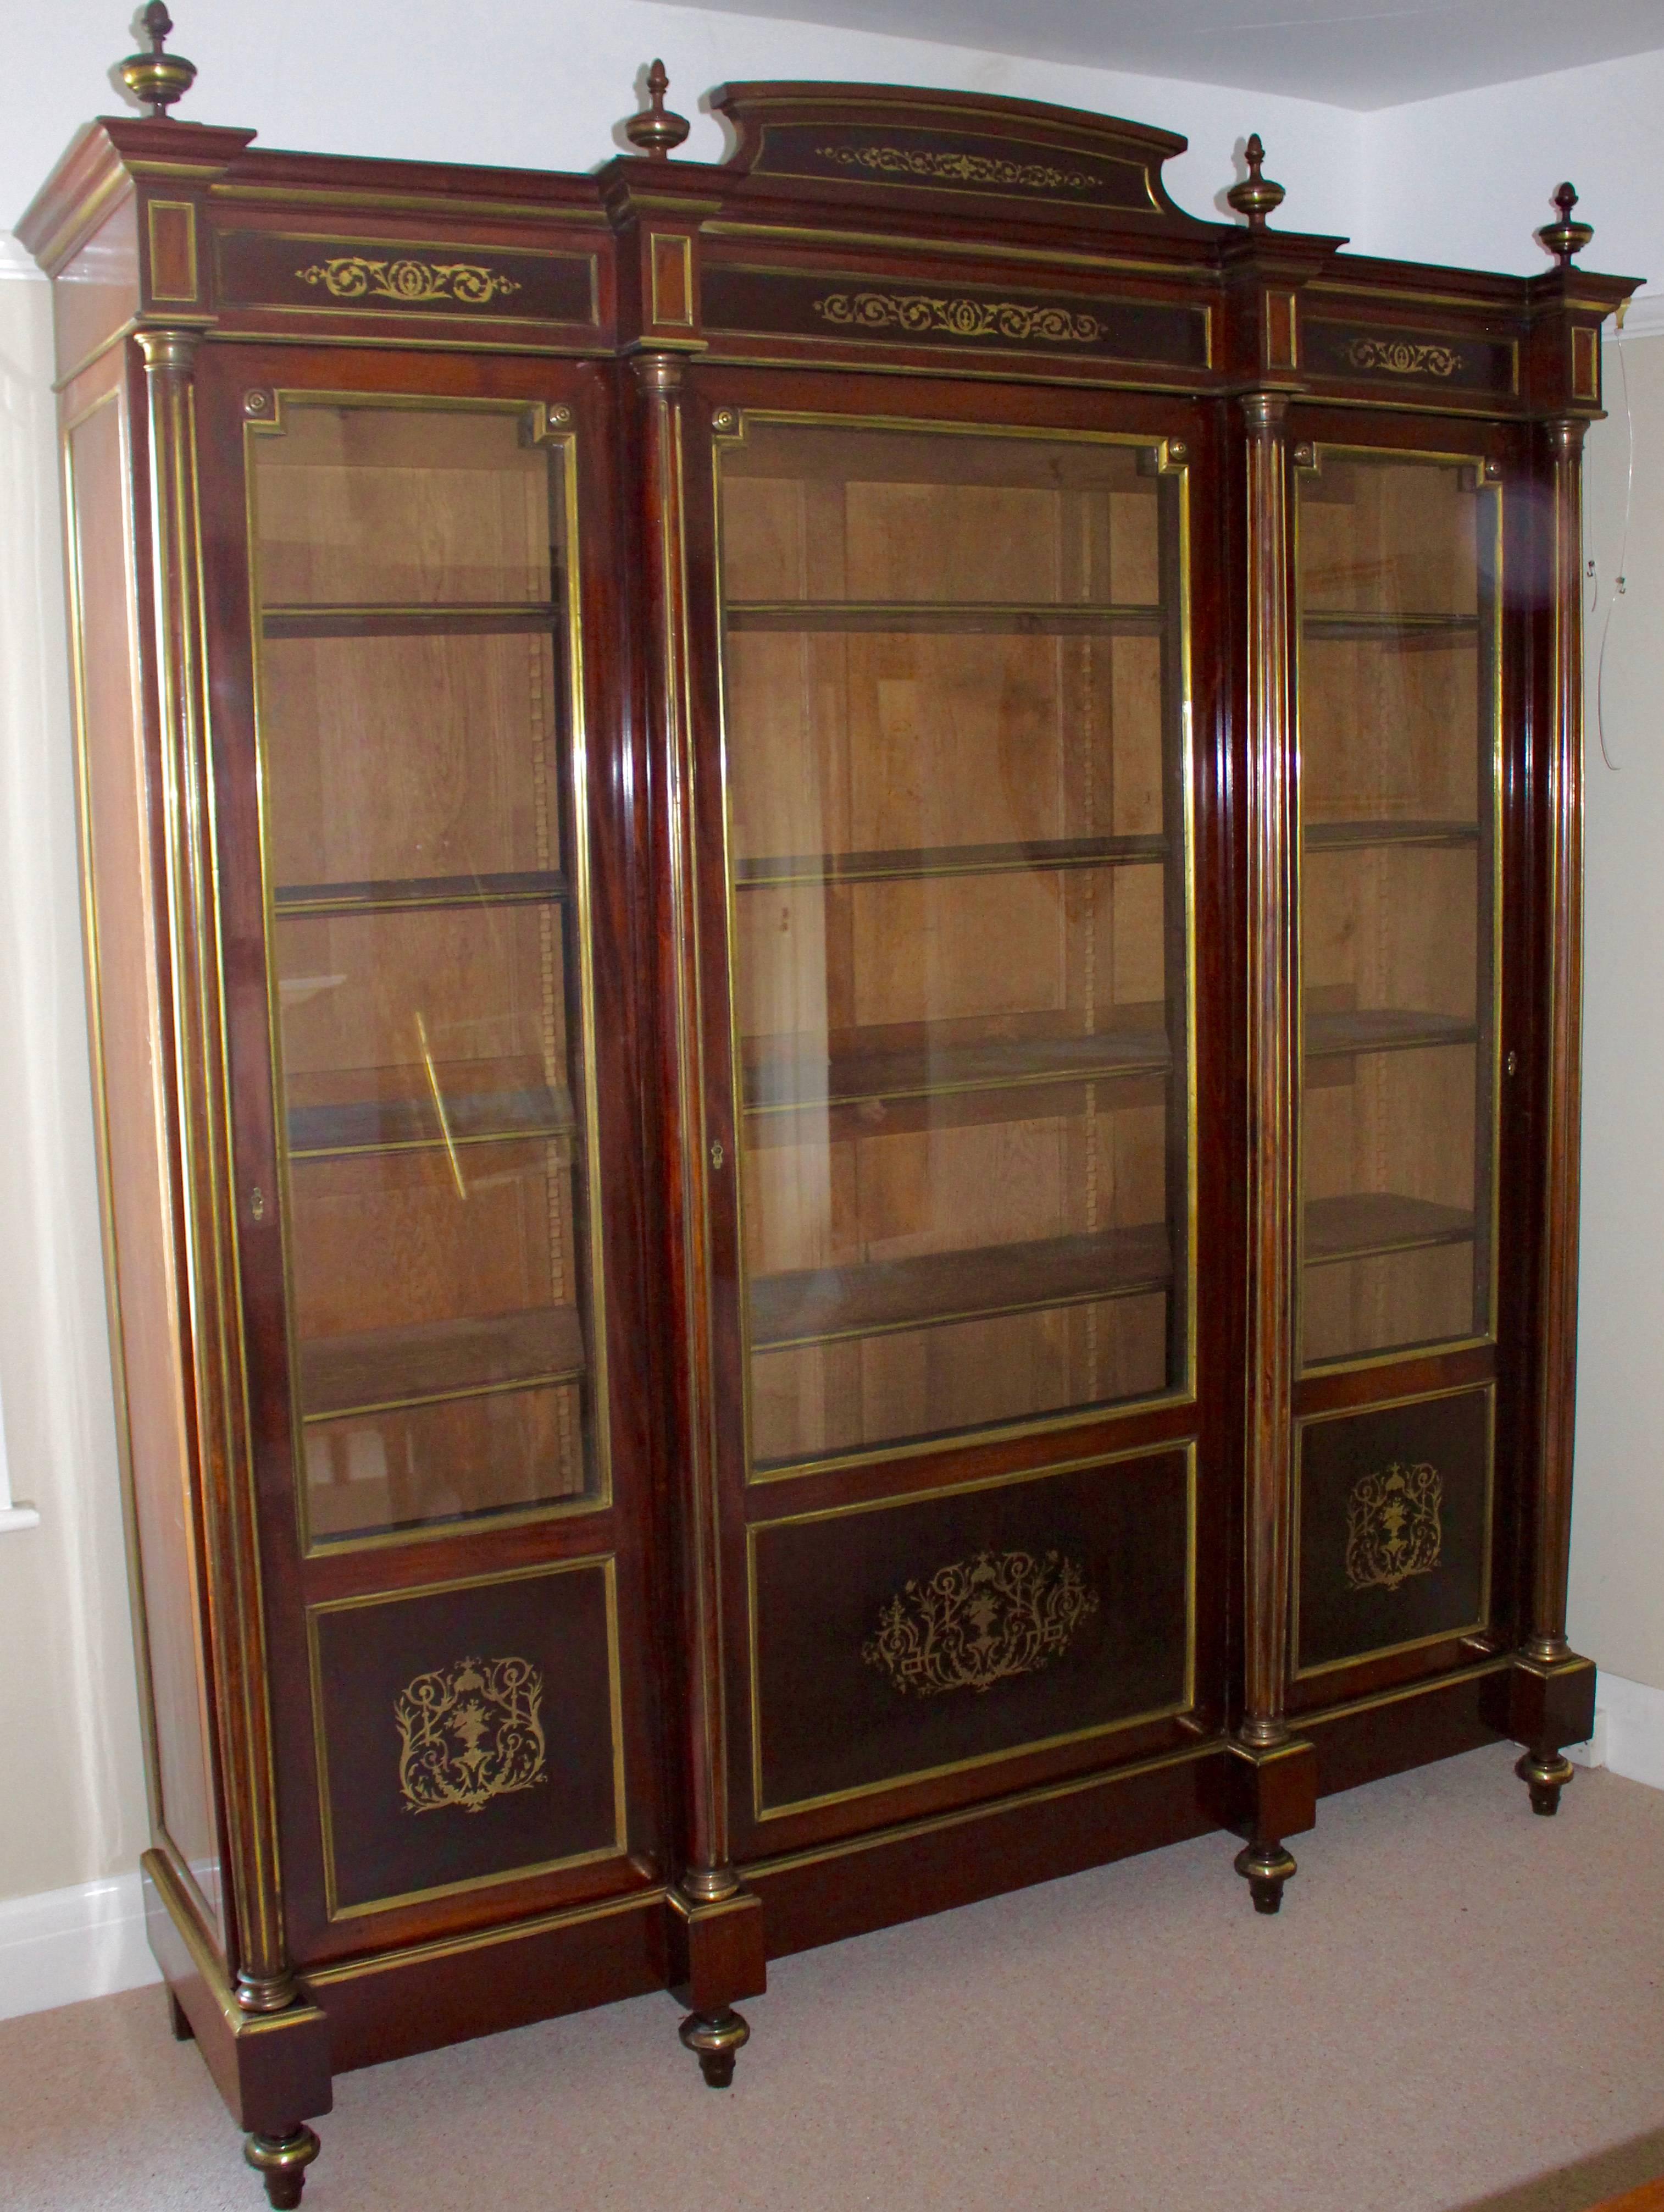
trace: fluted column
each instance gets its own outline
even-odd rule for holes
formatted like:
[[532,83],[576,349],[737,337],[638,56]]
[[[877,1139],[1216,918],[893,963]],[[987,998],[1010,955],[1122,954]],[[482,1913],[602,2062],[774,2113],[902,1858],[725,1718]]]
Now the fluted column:
[[1548,1049],[1546,1083],[1545,1200],[1538,1278],[1540,1287],[1540,1389],[1530,1613],[1525,1653],[1549,1665],[1568,1656],[1565,1626],[1575,1415],[1580,1157],[1583,857],[1582,456],[1585,422],[1562,418],[1546,424],[1551,467],[1552,563],[1552,666],[1545,779],[1548,927]]
[[211,1659],[234,1923],[236,2000],[249,2013],[281,2011],[297,1997],[283,1928],[263,1609],[237,1265],[238,1209],[225,1083],[225,1029],[204,652],[193,380],[197,331],[161,328],[139,331],[148,379],[152,586],[161,772],[167,785],[166,817],[179,1119],[184,1146],[191,1364],[204,1507]]
[[659,926],[664,1012],[674,1061],[660,1099],[660,1126],[674,1176],[667,1213],[671,1323],[677,1352],[673,1393],[683,1561],[682,1604],[687,1667],[685,1788],[687,1822],[681,1886],[690,1898],[707,1904],[731,1897],[739,1887],[731,1863],[716,1492],[716,1457],[710,1357],[710,1275],[706,1185],[722,1158],[706,1128],[695,862],[695,765],[691,732],[682,422],[683,356],[646,351],[631,361],[642,398],[642,487],[647,617],[648,720],[659,801],[656,838],[662,897]]
[[1297,1008],[1295,1002],[1296,841],[1288,623],[1286,400],[1262,392],[1245,397],[1247,568],[1247,711],[1246,744],[1248,1148],[1247,1205],[1248,1249],[1245,1499],[1246,1656],[1242,1741],[1256,1747],[1284,1742],[1291,1505],[1290,1456],[1293,1343],[1295,1083]]

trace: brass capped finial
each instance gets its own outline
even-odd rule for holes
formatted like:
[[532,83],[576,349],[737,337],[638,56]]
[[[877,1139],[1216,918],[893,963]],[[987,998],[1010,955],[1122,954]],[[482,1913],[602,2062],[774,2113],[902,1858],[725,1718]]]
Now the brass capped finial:
[[1235,185],[1226,195],[1229,205],[1247,216],[1248,228],[1255,231],[1265,230],[1267,217],[1279,206],[1286,195],[1281,184],[1264,179],[1260,172],[1266,151],[1257,132],[1249,137],[1243,151],[1249,172],[1248,178]]
[[1593,226],[1572,219],[1571,211],[1577,203],[1578,196],[1569,180],[1561,184],[1552,197],[1561,220],[1538,231],[1540,240],[1553,253],[1560,267],[1570,268],[1572,257],[1588,245],[1594,235]]
[[653,59],[646,82],[651,104],[647,112],[630,118],[623,125],[626,137],[651,160],[663,161],[689,135],[690,125],[685,118],[665,109],[664,98],[670,82],[661,58]]
[[143,15],[143,27],[152,43],[150,52],[131,55],[120,65],[120,76],[137,98],[149,104],[155,118],[166,120],[167,109],[190,89],[197,72],[195,64],[185,58],[164,52],[164,41],[175,27],[161,0],[151,0]]

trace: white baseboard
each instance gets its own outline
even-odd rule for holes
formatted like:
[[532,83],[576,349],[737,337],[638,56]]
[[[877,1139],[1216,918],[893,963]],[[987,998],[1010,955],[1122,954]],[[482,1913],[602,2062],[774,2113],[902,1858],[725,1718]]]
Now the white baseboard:
[[139,1877],[137,1870],[74,1887],[0,1902],[0,2019],[11,2018],[133,1988],[160,1979],[160,1972],[146,1942]]
[[1664,1790],[1664,1690],[1637,1683],[1601,1670],[1597,1679],[1597,1710],[1606,1719],[1606,1765],[1612,1773]]

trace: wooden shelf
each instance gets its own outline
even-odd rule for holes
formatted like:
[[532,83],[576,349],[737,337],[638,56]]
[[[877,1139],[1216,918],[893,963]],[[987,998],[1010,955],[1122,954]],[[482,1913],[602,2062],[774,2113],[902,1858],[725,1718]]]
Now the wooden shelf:
[[1479,637],[1481,618],[1476,614],[1420,613],[1396,611],[1307,609],[1302,616],[1302,637],[1314,642],[1374,642],[1422,647],[1456,644]]
[[1171,1278],[1167,1226],[1155,1224],[845,1267],[801,1271],[754,1278],[750,1285],[751,1345],[754,1352],[880,1334],[1164,1290]]
[[[295,1161],[442,1146],[447,1139],[430,1092],[406,1096],[290,1106],[287,1117],[289,1157]],[[572,1132],[575,1125],[569,1097],[543,1085],[522,1088],[446,1092],[441,1089],[450,1143],[458,1146],[552,1138]]]
[[299,1346],[302,1408],[308,1422],[400,1408],[506,1389],[550,1386],[577,1379],[586,1365],[580,1319],[575,1306],[565,1305],[313,1340]]
[[1376,1192],[1355,1194],[1309,1201],[1304,1210],[1303,1258],[1307,1266],[1317,1266],[1403,1251],[1473,1242],[1476,1222],[1471,1211],[1394,1193]]
[[1440,820],[1357,820],[1329,823],[1309,823],[1304,827],[1304,848],[1311,853],[1397,846],[1441,847],[1477,846],[1479,832],[1478,823]]
[[1308,1013],[1305,1019],[1305,1052],[1308,1058],[1470,1044],[1476,1042],[1479,1031],[1475,1021],[1435,1012],[1392,1008]]
[[798,632],[1058,635],[1160,635],[1168,616],[1160,605],[1114,604],[783,600],[776,601],[728,601],[724,611],[729,630]]
[[322,604],[266,606],[262,612],[263,634],[266,641],[510,635],[550,631],[562,611],[552,603],[512,602],[508,603],[450,603],[410,605]]
[[571,885],[564,871],[555,870],[280,885],[273,890],[273,906],[279,918],[409,911],[430,908],[488,907],[561,902],[571,898]]
[[1157,834],[1092,838],[764,857],[735,863],[735,885],[740,889],[908,880],[950,876],[1053,872],[1157,861],[1165,857],[1169,848],[1164,836]]
[[744,1070],[744,1106],[749,1114],[768,1114],[817,1107],[1108,1078],[1167,1067],[1169,1054],[1164,1030],[1150,1028],[898,1048],[844,1048],[813,1060],[773,1054],[758,1058]]

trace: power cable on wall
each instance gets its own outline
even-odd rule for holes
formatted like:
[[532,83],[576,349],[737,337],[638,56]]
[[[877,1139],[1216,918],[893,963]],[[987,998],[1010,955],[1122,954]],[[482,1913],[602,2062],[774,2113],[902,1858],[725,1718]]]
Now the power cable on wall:
[[[1627,301],[1619,309],[1612,341],[1619,368],[1627,445],[1625,499],[1614,589],[1607,602],[1600,637],[1597,665],[1596,698],[1597,731],[1601,757],[1609,771],[1620,772],[1622,763],[1614,760],[1608,744],[1604,713],[1604,682],[1613,612],[1618,600],[1627,596],[1626,558],[1632,507],[1635,458],[1634,427],[1627,383],[1627,369],[1621,332]],[[1586,564],[1586,574],[1594,588],[1588,613],[1592,617],[1599,605],[1600,588],[1596,560],[1591,556]]]

